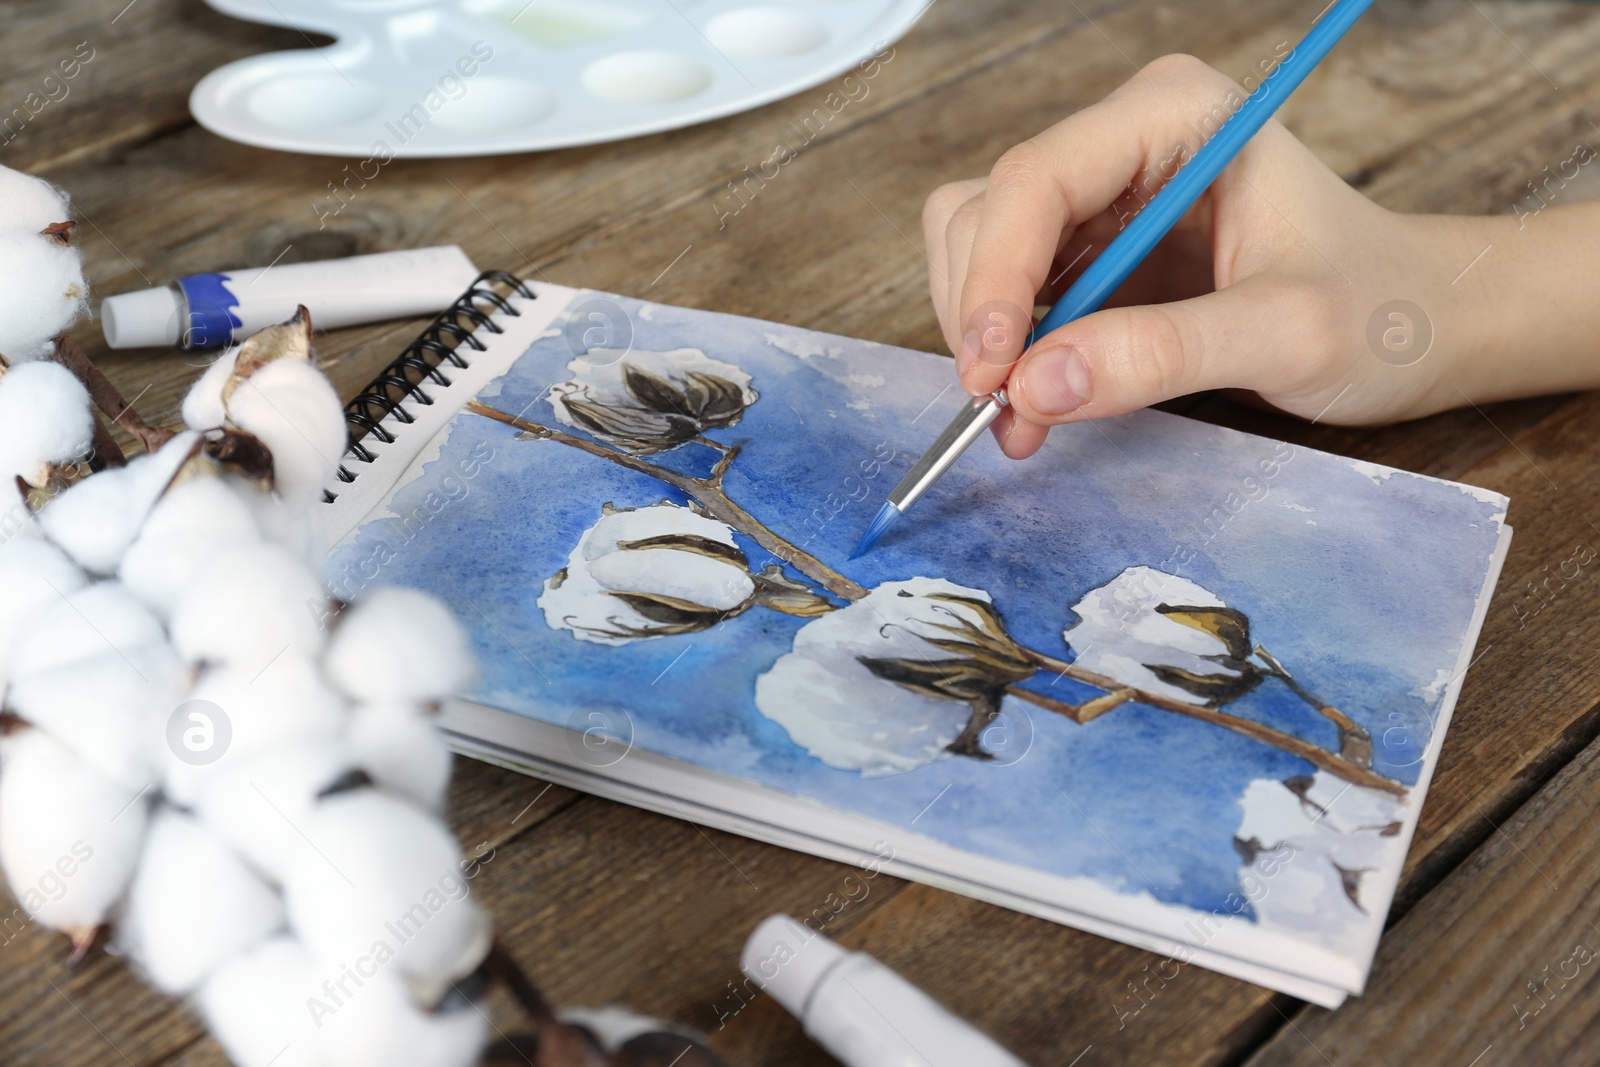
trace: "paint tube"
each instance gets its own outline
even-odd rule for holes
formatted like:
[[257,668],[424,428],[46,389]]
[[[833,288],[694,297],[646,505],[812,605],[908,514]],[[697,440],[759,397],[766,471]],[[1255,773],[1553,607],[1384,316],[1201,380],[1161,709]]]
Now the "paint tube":
[[746,975],[801,1021],[807,1034],[847,1067],[1026,1067],[1019,1060],[901,976],[868,955],[849,952],[826,937],[784,915],[773,915],[759,924],[744,948],[740,964]]
[[299,304],[308,307],[314,327],[327,329],[439,312],[456,300],[475,279],[478,270],[462,250],[454,245],[187,276],[168,286],[106,297],[99,308],[107,344],[113,348],[176,346],[186,349],[218,347],[241,341],[262,328],[291,318]]

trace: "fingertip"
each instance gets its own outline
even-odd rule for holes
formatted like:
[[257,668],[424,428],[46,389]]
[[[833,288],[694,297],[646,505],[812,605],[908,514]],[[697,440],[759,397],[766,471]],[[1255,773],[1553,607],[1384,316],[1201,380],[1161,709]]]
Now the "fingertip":
[[1042,446],[1048,434],[1049,428],[1026,420],[1018,416],[1016,412],[1008,409],[997,418],[991,429],[1003,453],[1013,460],[1025,459],[1036,453]]

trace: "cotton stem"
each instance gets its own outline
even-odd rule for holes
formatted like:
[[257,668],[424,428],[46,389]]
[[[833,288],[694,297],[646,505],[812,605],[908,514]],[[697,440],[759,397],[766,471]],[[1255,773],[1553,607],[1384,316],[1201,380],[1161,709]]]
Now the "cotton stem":
[[[1127,689],[1130,701],[1215,725],[1276,748],[1306,760],[1318,768],[1354,784],[1383,791],[1403,798],[1407,792],[1404,786],[1365,767],[1303,739],[1256,722],[1209,708],[1183,702],[1138,689],[1130,689],[1114,679],[1032,650],[1025,650],[1031,659],[1041,667],[1082,683],[1111,692]],[[1063,711],[1071,719],[1076,717]]]
[[466,410],[513,427],[533,438],[554,441],[631,470],[645,474],[676,488],[695,500],[707,513],[749,537],[777,558],[791,565],[836,596],[853,602],[868,595],[864,588],[773,532],[729,497],[721,486],[723,474],[738,452],[737,448],[726,449],[710,478],[698,478],[655,465],[636,456],[614,450],[564,432],[519,418],[474,400],[468,403]]
[[[150,425],[134,410],[107,377],[65,332],[56,337],[52,359],[72,372],[85,387],[97,408],[115,424],[120,426],[143,445],[147,452],[153,453],[175,436],[173,431]],[[108,464],[121,465],[122,453],[110,439],[109,434],[104,434],[112,451],[105,453]],[[97,420],[96,451],[100,452],[103,426]]]

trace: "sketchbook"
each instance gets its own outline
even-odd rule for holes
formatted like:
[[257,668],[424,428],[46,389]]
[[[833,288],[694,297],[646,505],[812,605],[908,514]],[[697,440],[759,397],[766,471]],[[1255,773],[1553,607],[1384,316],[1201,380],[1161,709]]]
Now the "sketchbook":
[[483,667],[474,691],[444,707],[440,723],[460,751],[552,781],[702,824],[948,889],[1148,949],[1175,966],[1200,965],[1329,1007],[1362,990],[1510,535],[1504,496],[1151,411],[1056,429],[1039,456],[1016,464],[983,440],[862,560],[848,552],[887,492],[963,401],[947,358],[786,326],[488,273],[347,408],[356,441],[328,494],[331,591],[351,600],[375,582],[419,587],[449,602],[466,627]]

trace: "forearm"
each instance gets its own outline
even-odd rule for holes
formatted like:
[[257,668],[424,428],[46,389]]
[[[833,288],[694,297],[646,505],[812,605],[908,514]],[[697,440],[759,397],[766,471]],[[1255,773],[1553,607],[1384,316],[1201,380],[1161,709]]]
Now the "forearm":
[[1600,202],[1549,208],[1534,216],[1474,218],[1432,216],[1416,219],[1437,251],[1432,260],[1451,278],[1437,289],[1446,312],[1435,324],[1442,365],[1435,395],[1440,407],[1600,387]]

